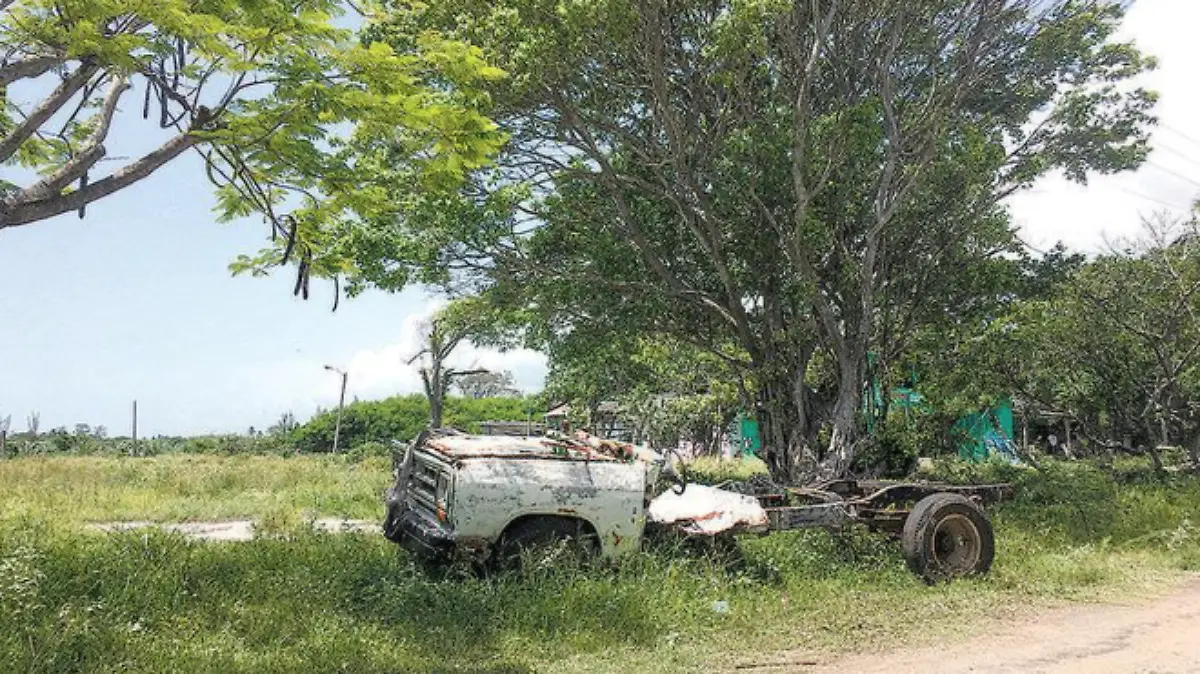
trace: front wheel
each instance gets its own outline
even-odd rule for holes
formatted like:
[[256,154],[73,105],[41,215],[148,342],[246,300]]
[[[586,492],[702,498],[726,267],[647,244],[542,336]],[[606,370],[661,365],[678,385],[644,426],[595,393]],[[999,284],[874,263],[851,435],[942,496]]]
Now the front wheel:
[[400,501],[394,497],[392,490],[389,490],[385,502],[385,517],[382,526],[383,532],[385,537],[395,543],[400,543],[402,535],[401,527],[403,512],[403,507]]
[[985,573],[989,570],[994,558],[994,533],[991,523],[978,505],[961,495],[950,493],[938,493],[926,497],[917,503],[905,521],[902,536],[903,550],[910,570],[930,582]]

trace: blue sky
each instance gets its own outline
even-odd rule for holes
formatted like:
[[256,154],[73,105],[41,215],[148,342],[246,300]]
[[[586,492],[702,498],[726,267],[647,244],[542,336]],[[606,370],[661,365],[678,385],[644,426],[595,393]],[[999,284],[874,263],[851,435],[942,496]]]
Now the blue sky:
[[[237,254],[258,249],[267,229],[257,222],[217,225],[211,213],[213,201],[198,158],[189,155],[128,190],[90,206],[85,221],[69,216],[0,232],[0,417],[12,414],[14,430],[23,430],[27,413],[40,411],[43,429],[80,422],[107,426],[112,434],[128,432],[130,400],[138,399],[141,432],[148,435],[237,431],[270,425],[285,410],[305,419],[317,406],[336,404],[337,379],[321,367],[327,363],[350,369],[350,397],[372,398],[418,390],[418,376],[402,362],[415,351],[417,325],[438,303],[419,288],[396,295],[369,293],[330,312],[332,287],[315,285],[309,302],[293,298],[287,273],[269,279],[231,278],[226,265]],[[1200,2],[1141,0],[1133,8],[1125,31],[1161,60],[1161,68],[1145,82],[1163,95],[1158,111],[1163,121],[1152,162],[1135,174],[1095,179],[1084,189],[1052,176],[1009,203],[1015,218],[1029,242],[1042,247],[1060,239],[1079,249],[1096,250],[1108,239],[1135,233],[1140,216],[1156,210],[1183,213],[1200,190],[1200,89],[1194,85],[1200,50],[1193,28],[1200,23]],[[504,354],[467,348],[459,362],[513,370],[525,390],[539,389],[545,374],[544,358],[529,352]],[[154,123],[141,121],[132,96],[109,144],[111,155],[137,154],[157,141]]]

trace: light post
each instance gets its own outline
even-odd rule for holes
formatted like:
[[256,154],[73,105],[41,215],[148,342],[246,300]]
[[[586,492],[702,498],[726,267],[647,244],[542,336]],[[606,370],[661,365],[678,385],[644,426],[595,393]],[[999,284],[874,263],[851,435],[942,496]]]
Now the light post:
[[344,371],[329,365],[324,365],[326,370],[339,374],[341,378],[341,384],[339,402],[335,426],[335,431],[332,450],[335,455],[338,451],[340,431],[348,374]]

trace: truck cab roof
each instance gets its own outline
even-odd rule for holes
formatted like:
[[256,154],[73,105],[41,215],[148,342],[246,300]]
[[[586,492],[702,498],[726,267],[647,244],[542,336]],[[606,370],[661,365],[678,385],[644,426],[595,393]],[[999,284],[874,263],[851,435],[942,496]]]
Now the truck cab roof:
[[431,433],[417,448],[433,452],[453,461],[482,458],[517,459],[543,459],[577,461],[619,461],[633,459],[637,454],[635,446],[591,437],[546,436],[542,437],[472,435],[448,429],[442,429]]

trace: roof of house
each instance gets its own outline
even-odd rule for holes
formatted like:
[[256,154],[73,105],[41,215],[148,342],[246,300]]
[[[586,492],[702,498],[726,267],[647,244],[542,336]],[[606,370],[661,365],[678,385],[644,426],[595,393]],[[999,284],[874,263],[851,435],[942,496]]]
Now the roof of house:
[[545,415],[547,417],[554,417],[567,416],[571,413],[571,408],[569,404],[564,403],[556,406],[547,411]]

